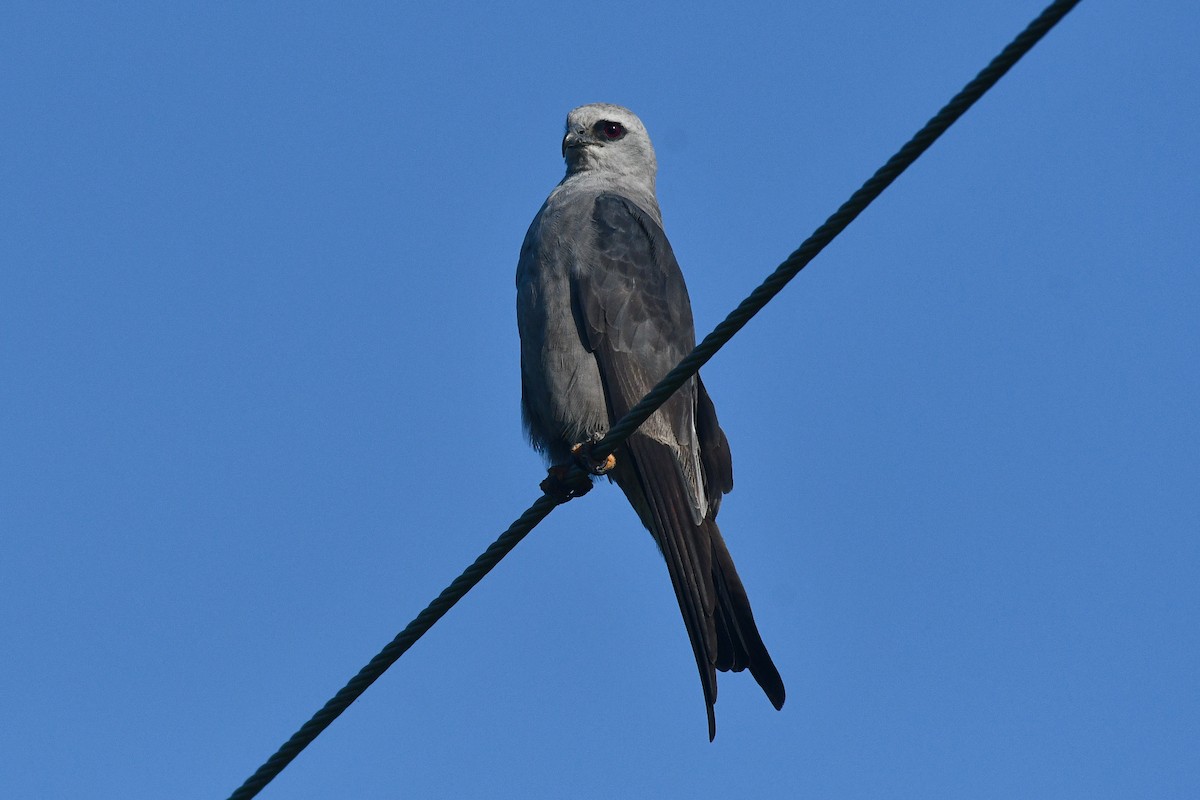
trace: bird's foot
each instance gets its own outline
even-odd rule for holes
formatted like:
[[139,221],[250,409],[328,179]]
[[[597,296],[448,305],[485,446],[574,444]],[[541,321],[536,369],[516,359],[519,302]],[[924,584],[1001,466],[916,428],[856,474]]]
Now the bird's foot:
[[563,502],[582,496],[592,489],[592,476],[604,475],[616,465],[615,455],[610,454],[603,458],[593,457],[592,448],[600,439],[600,435],[594,435],[586,441],[576,444],[571,449],[572,463],[556,465],[549,468],[547,476],[539,486],[544,493]]
[[572,472],[572,464],[564,464],[550,467],[546,478],[541,482],[540,487],[545,494],[554,498],[563,503],[574,498],[583,496],[592,489],[593,485],[591,476],[585,472]]
[[605,474],[615,467],[616,459],[614,455],[610,454],[601,459],[593,456],[592,451],[593,446],[600,441],[601,436],[593,435],[589,440],[574,445],[571,449],[572,456],[580,467],[593,475],[599,476]]

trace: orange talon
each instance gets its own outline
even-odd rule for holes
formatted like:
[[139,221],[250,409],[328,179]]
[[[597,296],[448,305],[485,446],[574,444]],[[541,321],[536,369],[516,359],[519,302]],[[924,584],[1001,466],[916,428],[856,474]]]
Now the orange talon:
[[579,465],[593,475],[604,475],[615,467],[616,459],[613,454],[609,454],[602,460],[598,460],[591,455],[591,448],[594,442],[584,442],[574,445],[571,449],[572,454]]

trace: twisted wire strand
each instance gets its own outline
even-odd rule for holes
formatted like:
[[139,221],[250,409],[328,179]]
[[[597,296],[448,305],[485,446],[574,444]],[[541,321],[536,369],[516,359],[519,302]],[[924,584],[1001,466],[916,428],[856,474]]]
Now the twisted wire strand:
[[971,81],[933,117],[798,248],[687,356],[592,447],[592,456],[600,459],[610,454],[739,331],[905,170],[923,153],[1057,23],[1081,0],[1059,0],[1049,6]]
[[229,800],[247,800],[254,797],[368,688],[472,588],[563,500],[543,495],[523,514],[433,601],[294,734],[249,778],[230,796]]
[[[1058,0],[1050,5],[869,179],[720,324],[592,447],[591,456],[601,459],[613,452],[815,257],[1054,26],[1081,0]],[[458,577],[267,760],[228,800],[251,800],[443,616],[557,506],[569,500],[571,496],[544,494],[528,509]],[[573,466],[567,480],[577,479],[584,474],[578,466]]]

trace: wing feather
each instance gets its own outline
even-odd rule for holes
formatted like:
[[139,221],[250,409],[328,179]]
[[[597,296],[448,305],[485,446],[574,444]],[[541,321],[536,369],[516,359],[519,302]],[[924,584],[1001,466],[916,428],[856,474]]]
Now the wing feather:
[[[776,707],[783,705],[784,687],[757,631],[746,595],[714,520],[722,495],[733,487],[732,466],[728,443],[704,386],[696,376],[675,393],[619,450],[613,475],[663,552],[694,652],[708,708],[710,739],[715,733],[716,669],[738,671],[748,667]],[[659,223],[626,197],[605,192],[594,199],[590,245],[571,277],[574,308],[582,342],[596,357],[609,410],[610,424],[623,415],[695,346],[690,302],[680,268]]]

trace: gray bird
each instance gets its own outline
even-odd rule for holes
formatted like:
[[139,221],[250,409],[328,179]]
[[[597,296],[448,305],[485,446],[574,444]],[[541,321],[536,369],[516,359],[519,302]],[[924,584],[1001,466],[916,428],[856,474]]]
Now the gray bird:
[[[694,347],[695,337],[690,303],[683,276],[664,232],[655,190],[656,158],[644,125],[628,108],[593,103],[570,111],[561,148],[568,170],[532,222],[522,246],[516,275],[518,324],[521,342],[522,410],[530,441],[553,465],[575,458],[577,447],[596,441]],[[664,556],[697,663],[706,702],[710,741],[715,735],[716,670],[739,672],[748,668],[777,710],[784,704],[785,688],[757,629],[746,593],[715,521],[722,496],[733,488],[729,445],[699,376],[689,381],[615,453],[616,462],[609,475],[619,485]]]

